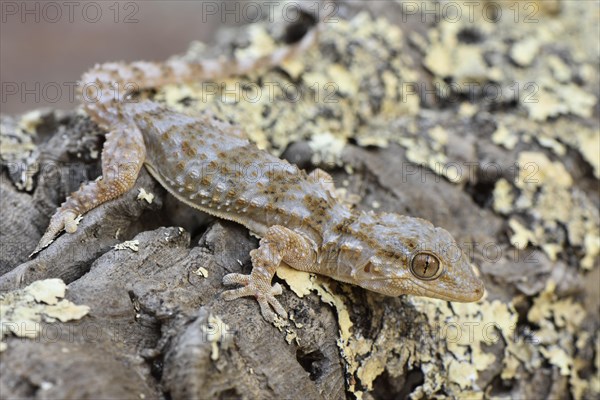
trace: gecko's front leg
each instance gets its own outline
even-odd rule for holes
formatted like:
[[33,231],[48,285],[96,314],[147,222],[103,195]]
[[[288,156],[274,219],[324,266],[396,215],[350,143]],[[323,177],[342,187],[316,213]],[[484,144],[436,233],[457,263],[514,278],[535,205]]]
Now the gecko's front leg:
[[260,242],[259,248],[250,252],[253,268],[250,275],[246,275],[235,273],[225,275],[222,282],[227,285],[236,284],[242,285],[243,287],[226,291],[222,295],[225,300],[232,300],[246,296],[255,296],[260,306],[263,317],[270,322],[274,321],[276,314],[272,311],[271,307],[282,317],[287,318],[287,313],[275,297],[282,293],[281,285],[277,284],[271,286],[271,282],[277,268],[282,261],[296,269],[305,270],[316,262],[316,249],[313,241],[300,234],[280,225],[276,225],[269,228]]
[[121,126],[106,135],[106,139],[102,153],[102,175],[98,180],[85,184],[78,190],[70,195],[54,214],[46,231],[40,240],[32,255],[37,253],[50,244],[63,228],[69,233],[77,231],[77,217],[107,201],[119,197],[133,187],[145,159],[146,151],[141,132],[134,126]]

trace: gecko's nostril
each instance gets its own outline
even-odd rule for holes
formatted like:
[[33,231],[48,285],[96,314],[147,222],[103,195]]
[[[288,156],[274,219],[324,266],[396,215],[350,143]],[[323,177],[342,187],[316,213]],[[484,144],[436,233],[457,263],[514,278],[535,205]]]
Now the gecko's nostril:
[[478,287],[474,289],[474,301],[476,301],[482,298],[483,296],[484,291],[482,287]]

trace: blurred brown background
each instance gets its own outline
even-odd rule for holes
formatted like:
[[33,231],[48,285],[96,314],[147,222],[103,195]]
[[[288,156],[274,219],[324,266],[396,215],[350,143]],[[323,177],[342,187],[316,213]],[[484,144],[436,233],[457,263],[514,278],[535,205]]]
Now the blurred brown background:
[[[225,5],[216,1],[27,1],[2,1],[0,32],[0,81],[2,82],[0,112],[6,114],[16,114],[42,107],[70,109],[77,105],[70,88],[79,78],[84,71],[96,63],[109,61],[162,60],[172,55],[184,52],[192,40],[211,41],[220,25],[251,22],[246,17],[253,17],[253,9],[241,9],[241,2],[229,2]],[[238,7],[239,12],[230,12]]]

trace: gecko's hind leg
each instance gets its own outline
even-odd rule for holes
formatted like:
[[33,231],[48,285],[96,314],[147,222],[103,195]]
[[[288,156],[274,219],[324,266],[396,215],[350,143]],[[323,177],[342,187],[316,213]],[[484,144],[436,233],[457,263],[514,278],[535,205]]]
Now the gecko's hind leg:
[[116,129],[107,134],[102,153],[102,176],[95,181],[84,184],[75,192],[71,194],[57,210],[51,219],[48,227],[32,254],[33,255],[40,251],[51,243],[54,239],[63,229],[70,234],[77,230],[77,218],[81,215],[103,203],[118,197],[133,187],[145,158],[146,151],[141,132],[135,127],[124,126]]
[[277,268],[282,261],[294,268],[307,271],[316,261],[316,252],[314,244],[310,239],[283,226],[276,225],[269,228],[260,242],[259,248],[250,252],[253,268],[250,275],[246,275],[235,273],[225,275],[222,282],[226,285],[238,284],[244,287],[225,291],[222,295],[225,300],[231,300],[247,296],[255,296],[260,306],[262,316],[270,322],[274,321],[276,315],[271,308],[282,317],[287,317],[287,313],[275,297],[283,292],[280,284],[270,285]]

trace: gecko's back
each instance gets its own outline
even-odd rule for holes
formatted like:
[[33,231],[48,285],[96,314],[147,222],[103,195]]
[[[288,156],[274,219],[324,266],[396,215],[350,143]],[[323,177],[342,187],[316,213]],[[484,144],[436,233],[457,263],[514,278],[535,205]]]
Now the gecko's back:
[[321,183],[306,174],[303,170],[260,149],[243,137],[240,130],[226,123],[210,118],[191,117],[170,110],[155,103],[126,104],[124,111],[142,133],[146,147],[146,165],[153,176],[178,199],[193,207],[219,217],[241,223],[259,235],[263,235],[270,226],[281,225],[302,230],[318,243],[327,225],[344,216],[337,202]]

